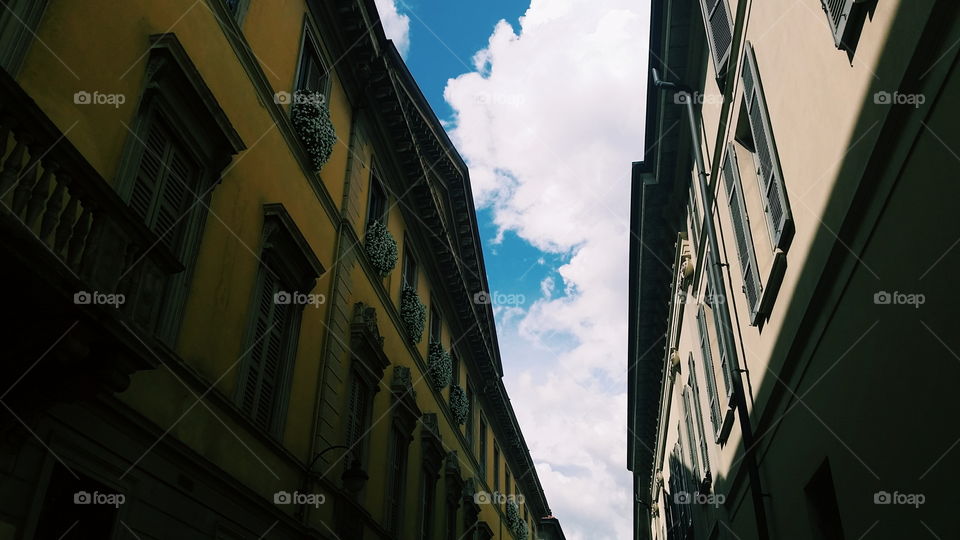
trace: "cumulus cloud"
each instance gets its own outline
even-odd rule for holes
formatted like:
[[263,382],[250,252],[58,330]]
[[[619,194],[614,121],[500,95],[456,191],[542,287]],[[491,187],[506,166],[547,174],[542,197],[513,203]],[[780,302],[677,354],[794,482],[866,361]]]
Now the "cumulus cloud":
[[513,342],[501,339],[508,388],[551,506],[570,539],[629,538],[631,529],[631,478],[625,467],[626,439],[626,307],[630,162],[642,158],[649,3],[635,0],[534,0],[516,28],[503,20],[495,26],[486,47],[473,56],[474,70],[449,81],[444,96],[454,110],[450,134],[469,164],[477,207],[489,208],[498,232],[511,231],[543,252],[566,256],[555,277],[541,283],[543,296],[507,323],[499,321],[500,330],[550,351],[549,366],[512,351]]
[[408,16],[400,13],[394,0],[374,0],[380,17],[386,37],[392,40],[403,58],[406,58],[409,50],[410,42],[409,32],[410,20]]

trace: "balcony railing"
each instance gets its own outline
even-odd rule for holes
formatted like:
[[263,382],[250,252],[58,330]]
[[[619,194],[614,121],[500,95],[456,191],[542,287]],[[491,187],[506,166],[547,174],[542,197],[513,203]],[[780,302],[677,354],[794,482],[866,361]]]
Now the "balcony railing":
[[[0,69],[0,222],[10,250],[15,252],[31,267],[50,269],[50,265],[61,265],[77,294],[123,295],[119,310],[123,316],[148,332],[155,330],[161,317],[165,286],[170,277],[184,269],[180,261],[139,218],[16,82]],[[79,304],[91,298],[80,296]]]

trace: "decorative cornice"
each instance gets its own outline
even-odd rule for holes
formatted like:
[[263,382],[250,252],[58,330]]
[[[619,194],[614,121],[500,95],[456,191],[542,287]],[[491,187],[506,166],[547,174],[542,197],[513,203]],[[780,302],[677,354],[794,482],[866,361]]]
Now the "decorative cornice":
[[354,306],[353,318],[350,326],[351,336],[350,346],[352,359],[359,364],[356,372],[370,383],[371,387],[378,391],[380,387],[379,383],[383,376],[385,368],[391,364],[383,349],[384,338],[380,333],[377,325],[375,309],[361,302],[357,302]]

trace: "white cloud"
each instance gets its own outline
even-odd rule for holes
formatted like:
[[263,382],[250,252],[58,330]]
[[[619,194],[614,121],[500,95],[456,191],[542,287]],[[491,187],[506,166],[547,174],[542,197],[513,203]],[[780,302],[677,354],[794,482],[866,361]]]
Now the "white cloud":
[[[508,388],[551,506],[570,539],[629,538],[631,533],[631,480],[626,468],[626,307],[630,162],[642,158],[649,2],[640,0],[534,0],[516,29],[502,20],[495,28],[485,49],[474,55],[474,71],[449,80],[444,96],[455,111],[451,135],[469,164],[477,206],[491,208],[494,222],[501,232],[510,230],[542,251],[568,256],[555,278],[541,282],[543,297],[529,306],[524,316],[497,324],[508,335],[500,340]],[[546,370],[543,358],[529,359],[530,344],[551,352]]]
[[409,32],[410,20],[408,16],[400,13],[394,0],[374,0],[380,17],[386,37],[392,40],[403,58],[406,58],[409,50],[410,42]]

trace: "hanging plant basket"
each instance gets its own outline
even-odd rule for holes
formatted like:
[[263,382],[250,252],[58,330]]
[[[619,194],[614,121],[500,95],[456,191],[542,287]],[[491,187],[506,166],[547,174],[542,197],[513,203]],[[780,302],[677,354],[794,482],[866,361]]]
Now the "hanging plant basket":
[[291,121],[296,132],[308,154],[314,171],[319,171],[329,159],[337,139],[335,130],[330,117],[330,111],[323,93],[297,90],[294,95],[293,104],[291,108]]
[[368,258],[381,277],[386,277],[395,267],[398,260],[398,249],[397,242],[387,228],[378,221],[374,221],[367,230],[365,236],[365,248]]
[[515,537],[522,540],[526,540],[528,533],[526,522],[521,518],[519,508],[516,502],[512,500],[508,500],[506,507],[506,519],[508,527]]
[[422,302],[414,289],[405,284],[402,289],[400,307],[400,316],[409,339],[415,343],[419,343],[422,338],[426,313],[426,308]]
[[466,423],[470,410],[470,405],[467,399],[465,390],[458,384],[451,385],[449,401],[451,411],[458,425]]
[[452,374],[452,359],[449,353],[445,351],[440,343],[434,342],[429,344],[428,363],[428,374],[433,385],[437,390],[441,390],[451,384]]

